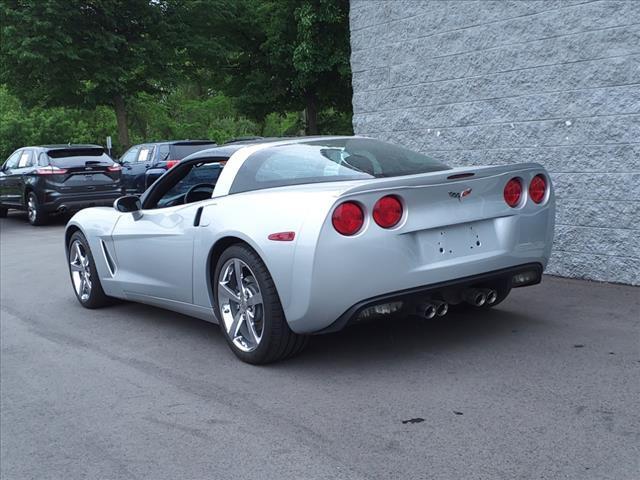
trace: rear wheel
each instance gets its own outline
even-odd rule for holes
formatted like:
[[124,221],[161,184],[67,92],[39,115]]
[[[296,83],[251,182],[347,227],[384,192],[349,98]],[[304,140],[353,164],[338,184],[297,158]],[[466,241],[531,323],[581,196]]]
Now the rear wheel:
[[0,206],[0,218],[6,218],[7,216],[8,209],[5,207]]
[[46,223],[46,214],[41,206],[35,193],[30,191],[27,196],[27,209],[28,219],[31,224],[35,226],[42,225]]
[[308,342],[308,337],[296,334],[288,326],[273,280],[263,262],[253,250],[243,245],[233,245],[223,252],[214,271],[216,307],[221,328],[227,342],[236,356],[247,363],[256,364],[266,364],[290,357],[300,352]]
[[111,298],[104,293],[95,265],[94,259],[86,239],[82,233],[77,232],[72,235],[69,243],[68,252],[68,260],[71,279],[75,294],[79,302],[86,308],[92,309],[101,307],[111,303]]

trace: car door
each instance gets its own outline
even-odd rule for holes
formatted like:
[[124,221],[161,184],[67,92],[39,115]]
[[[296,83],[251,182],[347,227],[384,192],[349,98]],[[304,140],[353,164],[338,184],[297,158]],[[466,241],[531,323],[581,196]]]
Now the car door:
[[195,234],[197,229],[194,225],[194,221],[198,207],[196,203],[123,214],[117,222],[112,233],[113,243],[117,260],[117,278],[127,295],[134,299],[139,295],[187,303],[192,303],[192,259]]
[[18,185],[17,182],[17,169],[20,157],[22,153],[22,148],[12,154],[3,165],[0,171],[0,202],[2,205],[13,206],[17,206],[20,202]]
[[120,157],[119,161],[122,167],[121,178],[123,189],[123,193],[127,194],[131,193],[135,193],[135,178],[136,176],[134,167],[137,161],[139,151],[141,146],[138,145],[130,148]]
[[203,185],[203,175],[209,174],[212,179],[210,183],[215,183],[220,168],[216,167],[198,166],[185,173],[176,172],[176,182],[163,193],[152,208],[146,208],[137,212],[123,214],[117,222],[112,233],[112,237],[118,265],[117,278],[130,298],[144,300],[138,296],[155,298],[186,303],[193,303],[193,277],[192,273],[194,241],[198,230],[195,220],[203,200],[211,197],[211,190],[193,196],[201,200],[185,204],[186,194],[193,187]]
[[126,168],[128,176],[130,180],[129,185],[130,190],[126,193],[135,194],[142,194],[145,189],[145,175],[147,170],[152,167],[152,158],[154,147],[153,145],[141,145],[135,161],[128,164]]

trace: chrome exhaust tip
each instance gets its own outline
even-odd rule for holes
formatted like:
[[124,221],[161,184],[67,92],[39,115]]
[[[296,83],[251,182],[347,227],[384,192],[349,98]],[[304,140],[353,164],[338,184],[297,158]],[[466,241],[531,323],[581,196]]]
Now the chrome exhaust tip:
[[431,319],[435,317],[437,313],[437,308],[434,304],[430,303],[420,305],[418,309],[418,313],[424,318],[427,319]]
[[487,289],[485,292],[486,299],[486,303],[487,305],[491,305],[495,303],[497,301],[498,297],[497,291],[493,289]]
[[480,307],[484,305],[487,301],[487,297],[484,291],[476,289],[470,289],[465,291],[463,297],[466,302],[476,307]]
[[434,301],[436,308],[436,312],[437,316],[441,317],[446,315],[448,313],[449,307],[448,303],[446,302],[440,301],[436,301],[435,303]]

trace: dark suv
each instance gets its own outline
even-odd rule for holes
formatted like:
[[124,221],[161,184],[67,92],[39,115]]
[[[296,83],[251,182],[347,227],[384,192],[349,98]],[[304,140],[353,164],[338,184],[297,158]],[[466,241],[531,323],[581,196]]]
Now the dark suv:
[[0,170],[0,217],[6,216],[8,209],[27,210],[29,222],[33,225],[45,224],[48,214],[79,210],[86,207],[111,205],[121,194],[121,166],[113,161],[105,152],[102,146],[94,145],[46,145],[18,149],[4,163]]
[[154,169],[153,179],[157,177],[190,154],[216,146],[215,142],[208,140],[182,140],[180,141],[165,141],[141,144],[133,146],[122,155],[119,160],[122,166],[122,181],[125,194],[142,194],[148,185],[147,171]]

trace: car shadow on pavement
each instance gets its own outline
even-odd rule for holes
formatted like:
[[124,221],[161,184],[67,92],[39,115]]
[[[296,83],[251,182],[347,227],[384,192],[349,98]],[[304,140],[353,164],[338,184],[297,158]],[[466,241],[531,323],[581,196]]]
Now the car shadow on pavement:
[[43,225],[39,226],[31,226],[29,223],[26,212],[18,211],[10,211],[7,216],[1,220],[2,229],[31,228],[36,231],[49,228],[47,227],[58,227],[66,225],[72,215],[68,214],[53,215],[47,218],[47,222]]
[[[416,355],[452,353],[461,348],[489,348],[505,336],[510,336],[534,323],[539,323],[540,319],[506,310],[502,306],[489,310],[453,310],[444,317],[427,320],[414,316],[392,317],[349,327],[337,333],[312,336],[308,347],[299,356],[268,366],[278,368],[293,367],[297,370],[319,365],[348,366],[369,362],[374,358],[376,362],[409,360]],[[215,352],[216,355],[233,355],[228,349],[218,325],[165,310],[140,304],[123,302],[110,308],[114,315],[109,315],[113,320],[134,325],[138,328],[160,329],[174,341],[178,338],[194,347],[194,352],[199,351],[201,346],[210,353],[212,348],[225,350]]]
[[374,322],[349,327],[340,332],[313,337],[308,349],[297,359],[290,360],[297,363],[348,363],[356,359],[365,363],[374,357],[376,361],[393,360],[425,353],[436,354],[451,352],[467,346],[476,348],[483,345],[492,344],[502,337],[512,335],[521,328],[536,321],[528,316],[502,310],[498,308],[490,310],[473,310],[453,311],[444,317],[427,320],[414,316],[384,319]]

